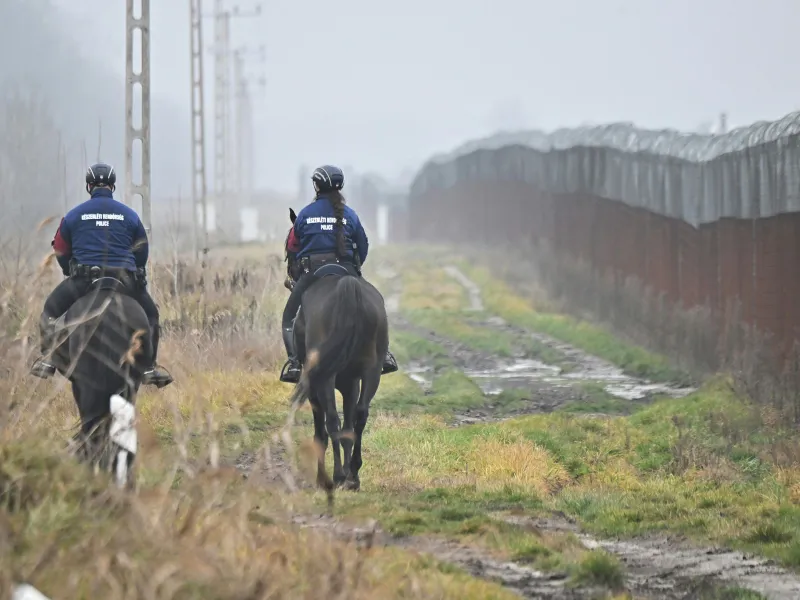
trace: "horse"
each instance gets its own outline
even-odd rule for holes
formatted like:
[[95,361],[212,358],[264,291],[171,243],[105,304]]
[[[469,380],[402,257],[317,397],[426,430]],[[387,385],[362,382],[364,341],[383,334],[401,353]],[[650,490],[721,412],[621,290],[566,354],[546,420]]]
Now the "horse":
[[[362,278],[353,275],[340,265],[334,263],[321,266],[316,272],[304,275],[315,279],[303,293],[300,309],[295,320],[292,334],[298,358],[303,366],[303,373],[291,398],[293,413],[308,398],[313,409],[314,438],[321,448],[318,458],[317,484],[328,492],[330,501],[335,487],[342,486],[346,489],[356,491],[360,489],[359,472],[362,466],[362,435],[368,420],[370,404],[379,387],[383,362],[389,347],[388,321],[383,298],[376,288]],[[334,473],[331,480],[324,465],[329,436],[333,441]],[[342,393],[344,425],[343,431],[336,404],[335,389]],[[343,446],[344,460],[340,454]]]
[[112,471],[117,487],[124,488],[132,484],[132,469],[137,449],[137,438],[135,426],[135,401],[146,366],[152,362],[152,345],[148,319],[143,309],[135,299],[125,294],[123,281],[103,275],[92,280],[86,293],[49,326],[53,344],[53,362],[60,373],[70,381],[73,396],[79,412],[81,430],[76,436],[79,458],[93,466]]

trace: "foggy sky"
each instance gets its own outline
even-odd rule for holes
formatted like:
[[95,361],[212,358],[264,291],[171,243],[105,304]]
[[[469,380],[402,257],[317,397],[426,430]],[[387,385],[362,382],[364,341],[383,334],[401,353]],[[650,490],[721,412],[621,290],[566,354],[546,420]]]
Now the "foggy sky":
[[[381,2],[375,0],[270,0],[261,18],[233,22],[237,42],[267,46],[267,63],[262,69],[253,64],[252,73],[264,72],[269,86],[257,102],[257,184],[295,190],[298,165],[331,162],[395,176],[403,169],[417,169],[429,156],[499,129],[544,128],[624,120],[641,126],[691,129],[727,110],[733,126],[778,117],[799,108],[800,80],[794,75],[796,26],[800,21],[800,3],[795,0],[412,0]],[[154,126],[153,143],[175,145],[174,178],[188,188],[188,132],[189,79],[188,0],[151,0],[152,86],[162,117]],[[123,97],[125,0],[52,0],[70,15],[71,31],[85,56],[118,73],[119,97]],[[212,55],[207,52],[207,133],[212,140]],[[214,21],[206,19],[205,42],[211,45]],[[165,166],[153,163],[154,175]]]

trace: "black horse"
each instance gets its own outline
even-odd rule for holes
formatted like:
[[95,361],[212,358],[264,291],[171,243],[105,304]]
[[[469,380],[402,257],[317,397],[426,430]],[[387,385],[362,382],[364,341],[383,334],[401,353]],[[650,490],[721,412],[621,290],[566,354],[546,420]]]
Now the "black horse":
[[[302,295],[301,307],[294,322],[293,337],[298,358],[303,366],[303,375],[291,398],[295,410],[308,398],[312,405],[316,440],[322,448],[318,461],[317,483],[330,493],[336,485],[344,485],[347,489],[356,490],[360,488],[359,471],[362,465],[361,445],[363,432],[368,419],[370,404],[379,387],[384,358],[389,346],[388,321],[383,298],[376,288],[362,278],[353,275],[339,264],[329,264],[304,276],[315,278]],[[324,467],[329,435],[332,439],[334,456],[334,475],[332,481]],[[343,431],[336,405],[335,389],[342,393],[344,424]],[[344,461],[341,455],[342,445],[344,449]]]
[[81,430],[77,437],[79,444],[79,456],[88,463],[113,472],[117,486],[124,487],[131,483],[133,463],[137,449],[137,439],[135,425],[135,399],[146,367],[152,360],[152,345],[147,316],[137,301],[124,293],[124,283],[111,277],[98,277],[91,284],[87,293],[72,305],[68,311],[49,326],[53,341],[53,361],[60,373],[70,381],[81,422]]

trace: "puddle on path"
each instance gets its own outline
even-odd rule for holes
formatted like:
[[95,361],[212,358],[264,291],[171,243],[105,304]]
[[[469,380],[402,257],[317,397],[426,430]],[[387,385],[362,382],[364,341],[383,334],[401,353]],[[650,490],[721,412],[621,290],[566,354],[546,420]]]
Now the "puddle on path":
[[428,390],[431,388],[434,374],[434,369],[429,365],[418,362],[412,362],[402,368],[406,375],[421,386],[423,390]]
[[579,363],[578,369],[562,374],[562,368],[531,359],[517,359],[509,362],[498,361],[496,367],[490,369],[466,370],[465,374],[476,382],[486,395],[497,395],[506,390],[525,388],[536,382],[547,384],[555,388],[568,388],[578,382],[592,381],[601,384],[605,392],[615,397],[630,401],[643,399],[656,395],[665,395],[676,398],[685,396],[692,392],[694,388],[678,388],[663,384],[653,383],[631,377],[609,364],[604,364],[600,369],[592,369],[596,364]]
[[[488,319],[485,324],[499,330],[512,331],[528,336],[543,345],[556,351],[575,367],[564,373],[561,368],[531,359],[518,359],[511,361],[496,360],[492,368],[466,369],[465,373],[476,382],[486,395],[496,395],[507,389],[518,389],[529,385],[533,382],[548,384],[555,388],[562,388],[578,381],[592,381],[602,385],[605,392],[615,397],[630,401],[643,399],[656,395],[664,395],[675,398],[684,397],[693,392],[694,388],[655,383],[627,375],[618,367],[604,360],[544,334],[526,332],[510,326],[502,318],[494,316]],[[473,310],[483,310],[479,287],[455,266],[449,266],[444,270],[466,288],[470,296]]]

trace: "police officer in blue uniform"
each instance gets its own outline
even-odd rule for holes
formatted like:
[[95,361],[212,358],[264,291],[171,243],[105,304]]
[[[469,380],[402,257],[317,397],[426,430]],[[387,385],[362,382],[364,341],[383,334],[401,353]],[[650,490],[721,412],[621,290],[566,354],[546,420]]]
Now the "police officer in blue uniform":
[[[344,266],[351,274],[361,277],[361,268],[367,257],[369,246],[368,239],[358,216],[345,202],[341,193],[344,183],[343,172],[338,167],[327,165],[316,168],[311,177],[316,193],[315,200],[300,211],[295,220],[293,228],[287,241],[287,251],[294,250],[290,245],[296,246],[293,259],[299,267],[301,275],[293,287],[282,317],[282,333],[288,359],[281,372],[280,381],[296,384],[300,379],[301,366],[296,356],[292,337],[293,321],[300,307],[302,294],[313,280],[308,274],[326,264],[336,262]],[[399,369],[391,352],[387,352],[381,374],[392,373]]]
[[[140,303],[150,322],[154,364],[144,372],[143,383],[162,387],[174,381],[169,373],[158,367],[156,361],[160,331],[158,310],[146,287],[145,270],[149,252],[149,246],[146,231],[137,213],[131,208],[113,198],[116,180],[116,174],[113,167],[103,162],[88,167],[85,175],[86,189],[91,198],[69,211],[61,221],[51,244],[64,274],[68,277],[54,289],[46,300],[40,326],[42,355],[46,353],[51,344],[53,332],[49,328],[51,321],[61,316],[79,299],[87,293],[98,268],[102,274],[118,278],[126,284],[126,292]],[[46,379],[56,373],[55,366],[40,358],[32,365],[31,374]]]

